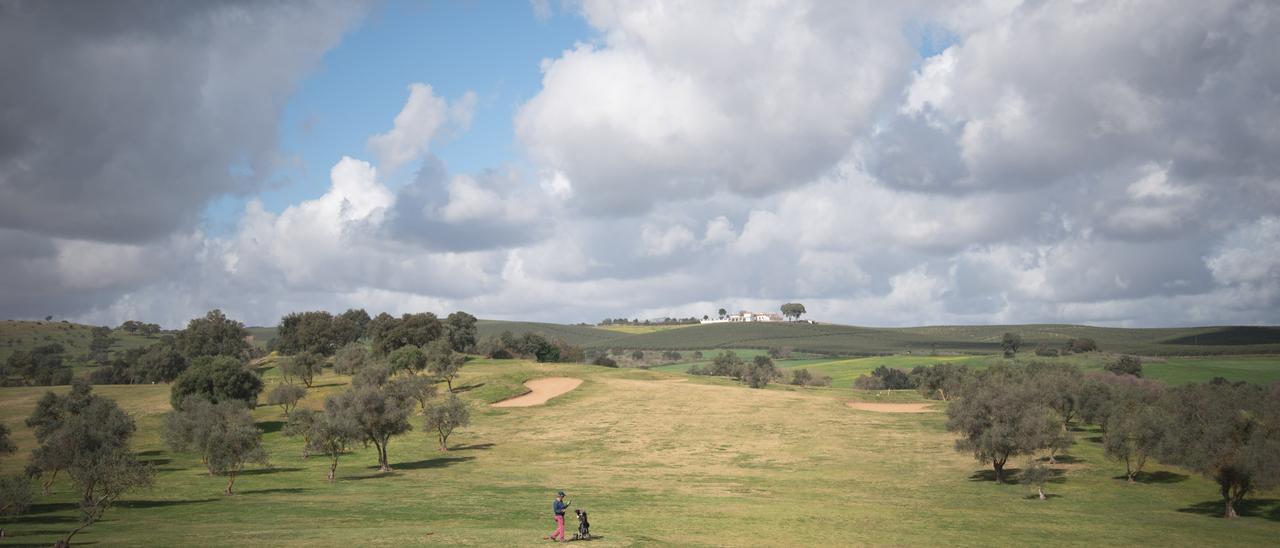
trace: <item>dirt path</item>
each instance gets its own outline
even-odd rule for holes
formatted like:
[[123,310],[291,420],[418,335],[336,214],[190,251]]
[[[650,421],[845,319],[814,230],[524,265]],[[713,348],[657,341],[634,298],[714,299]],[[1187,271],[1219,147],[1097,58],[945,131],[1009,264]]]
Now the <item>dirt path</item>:
[[931,404],[915,403],[877,403],[855,402],[847,402],[846,405],[851,408],[860,410],[885,413],[926,413],[935,412],[936,410],[931,408]]
[[528,393],[494,403],[491,407],[525,407],[545,404],[548,400],[573,390],[582,383],[582,379],[562,377],[553,377],[527,381],[523,384],[530,390]]

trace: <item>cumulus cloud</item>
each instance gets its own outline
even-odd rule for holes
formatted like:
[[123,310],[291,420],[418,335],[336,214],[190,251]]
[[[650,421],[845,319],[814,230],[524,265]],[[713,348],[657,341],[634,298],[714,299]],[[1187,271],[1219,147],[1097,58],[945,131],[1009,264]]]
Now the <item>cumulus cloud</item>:
[[[542,63],[542,89],[515,109],[514,132],[524,157],[471,173],[453,173],[434,153],[437,140],[469,127],[475,94],[447,101],[426,84],[414,84],[390,129],[367,140],[375,164],[352,157],[336,158],[326,194],[274,213],[251,201],[232,234],[211,237],[174,222],[156,224],[144,243],[125,233],[92,234],[92,218],[128,215],[136,205],[105,201],[82,225],[48,226],[4,213],[0,305],[10,315],[62,314],[108,323],[135,316],[174,325],[215,306],[253,323],[274,323],[289,310],[356,306],[394,312],[467,310],[484,317],[578,322],[618,316],[700,316],[721,307],[772,310],[783,302],[801,301],[817,319],[874,325],[1043,322],[1143,325],[1280,322],[1280,121],[1279,8],[1267,2],[1004,2],[926,10],[916,3],[724,2],[673,4],[593,1],[572,5],[598,34]],[[38,200],[27,172],[60,173],[28,150],[36,116],[0,109],[0,192],[48,218],[59,199]],[[920,27],[951,36],[942,52],[913,50]],[[218,186],[174,189],[197,203],[230,187]],[[402,185],[389,185],[387,177],[413,164],[418,171]],[[204,166],[238,166],[216,147]],[[228,134],[262,122],[233,119]],[[191,48],[218,49],[198,33]],[[0,84],[0,98],[12,95],[15,84]],[[0,33],[9,43],[41,42]],[[202,182],[195,174],[167,180]]]
[[464,131],[470,127],[476,96],[473,92],[467,92],[452,105],[448,105],[445,99],[436,96],[433,87],[420,82],[409,85],[409,96],[404,106],[395,118],[393,128],[387,132],[371,136],[368,141],[368,146],[378,158],[380,167],[387,172],[394,172],[403,165],[421,158],[428,151],[431,141],[451,124]]

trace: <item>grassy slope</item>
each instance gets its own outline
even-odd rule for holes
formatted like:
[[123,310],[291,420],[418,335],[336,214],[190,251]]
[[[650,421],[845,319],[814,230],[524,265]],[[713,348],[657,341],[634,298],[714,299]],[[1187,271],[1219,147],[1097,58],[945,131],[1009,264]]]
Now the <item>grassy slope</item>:
[[796,350],[842,355],[867,355],[933,351],[971,353],[998,353],[1001,336],[1007,331],[1021,334],[1028,351],[1041,342],[1060,347],[1072,337],[1094,338],[1104,351],[1160,355],[1280,354],[1280,327],[1252,328],[1222,327],[1153,329],[1133,329],[1059,325],[983,326],[951,326],[908,328],[874,328],[821,324],[782,323],[714,324],[640,334],[588,343],[588,346],[634,349],[679,349],[791,347]]
[[[71,323],[40,321],[0,320],[0,363],[16,350],[30,350],[38,346],[55,343],[65,346],[67,359],[77,360],[88,353],[93,326]],[[118,340],[111,348],[112,353],[123,351],[133,347],[148,346],[156,342],[159,338],[147,338],[117,330],[110,335]]]
[[[756,392],[718,379],[694,379],[654,372],[520,362],[480,362],[467,365],[460,385],[476,387],[461,394],[473,403],[473,425],[453,435],[454,452],[440,453],[420,430],[392,440],[389,453],[398,470],[388,476],[375,473],[373,449],[358,449],[340,462],[338,483],[324,482],[325,461],[299,457],[300,442],[280,435],[278,408],[256,410],[275,467],[246,474],[237,482],[238,496],[221,497],[222,479],[205,477],[195,456],[166,452],[156,433],[169,396],[166,386],[100,387],[98,392],[116,399],[140,421],[137,447],[160,468],[156,489],[135,494],[76,539],[101,545],[399,545],[408,544],[541,545],[550,527],[549,504],[555,488],[568,490],[575,506],[589,509],[601,546],[661,543],[684,545],[960,545],[1105,544],[1268,545],[1280,534],[1280,493],[1260,493],[1240,520],[1219,520],[1216,490],[1208,480],[1153,466],[1162,481],[1131,486],[1115,478],[1123,467],[1104,459],[1094,431],[1081,434],[1063,481],[1047,488],[1054,498],[1046,502],[1031,500],[1029,487],[976,480],[987,469],[954,450],[941,414],[892,415],[849,410],[843,401],[877,397],[845,390],[778,387]],[[6,526],[14,536],[1,542],[47,545],[74,520],[74,499],[60,480],[52,497],[40,499],[32,514]],[[585,378],[582,387],[541,407],[499,410],[481,404],[520,392],[523,379],[553,375]],[[0,389],[0,420],[14,428],[21,456],[33,442],[21,422],[42,389]],[[326,373],[306,402],[315,407],[347,379]],[[21,457],[0,459],[0,469],[11,473],[22,468]],[[896,392],[882,398],[894,401],[918,401],[914,393]]]
[[626,335],[624,333],[586,326],[554,324],[550,323],[490,320],[478,320],[477,325],[478,334],[480,339],[499,336],[503,331],[509,331],[518,336],[526,332],[533,332],[551,339],[561,339],[572,344],[583,346],[591,346]]
[[648,333],[691,327],[699,324],[676,324],[674,325],[606,325],[598,326],[599,329],[627,334],[637,334]]

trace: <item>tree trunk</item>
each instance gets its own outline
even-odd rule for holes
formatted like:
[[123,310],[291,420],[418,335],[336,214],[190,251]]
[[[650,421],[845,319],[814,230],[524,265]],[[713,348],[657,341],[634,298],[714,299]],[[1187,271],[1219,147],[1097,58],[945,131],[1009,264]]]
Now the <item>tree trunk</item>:
[[1005,463],[1004,461],[993,461],[993,466],[995,473],[995,479],[997,483],[1004,483],[1004,472],[1003,470]]
[[379,465],[379,472],[388,472],[392,470],[388,463],[387,452],[385,442],[379,442],[375,440],[374,443],[378,451]]
[[450,393],[453,393],[452,381],[451,377],[445,379]]
[[233,486],[235,479],[235,474],[236,473],[232,472],[228,474],[229,480],[225,490],[224,495],[229,496],[233,495]]
[[1225,511],[1224,518],[1234,518],[1239,517],[1234,507],[1233,501],[1229,497],[1225,502]]
[[446,442],[447,440],[447,436],[444,432],[439,432],[440,451],[447,452],[448,450]]
[[327,478],[331,482],[335,480],[336,473],[336,469],[338,464],[338,459],[336,457],[332,459]]
[[1039,496],[1039,500],[1046,500],[1047,498],[1043,490],[1043,486],[1037,486],[1038,496]]

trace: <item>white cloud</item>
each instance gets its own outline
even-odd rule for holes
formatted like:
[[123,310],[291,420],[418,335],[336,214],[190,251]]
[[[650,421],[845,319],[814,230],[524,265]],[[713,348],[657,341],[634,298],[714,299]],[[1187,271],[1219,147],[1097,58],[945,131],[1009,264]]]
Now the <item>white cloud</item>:
[[408,86],[409,96],[404,106],[395,118],[392,129],[387,132],[371,136],[368,141],[368,147],[378,157],[379,165],[385,172],[392,173],[402,166],[418,159],[428,152],[430,143],[451,123],[464,131],[470,127],[476,96],[473,92],[467,92],[452,105],[448,105],[445,99],[436,95],[431,85],[415,83]]

